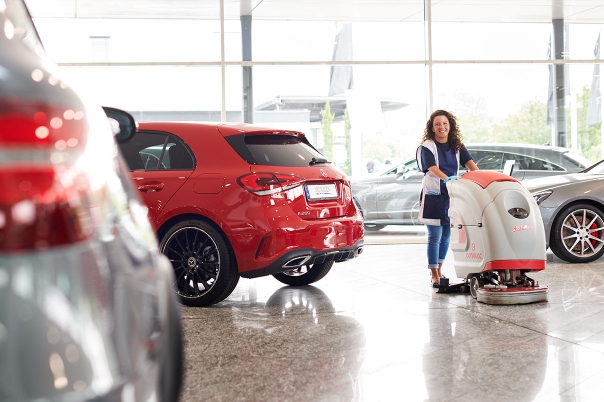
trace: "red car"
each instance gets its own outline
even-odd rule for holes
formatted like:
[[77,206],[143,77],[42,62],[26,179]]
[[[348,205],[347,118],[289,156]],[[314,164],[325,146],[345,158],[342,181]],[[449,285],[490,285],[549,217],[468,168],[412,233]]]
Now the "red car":
[[240,277],[251,278],[269,275],[288,285],[301,286],[316,282],[327,274],[334,263],[354,258],[362,252],[364,231],[362,216],[353,201],[350,183],[346,176],[311,145],[303,133],[263,128],[240,124],[224,124],[157,122],[141,124],[133,139],[119,146],[131,172],[131,176],[147,207],[150,220],[160,242],[160,249],[172,262],[176,278],[174,289],[184,305],[202,306],[220,302],[232,293]]

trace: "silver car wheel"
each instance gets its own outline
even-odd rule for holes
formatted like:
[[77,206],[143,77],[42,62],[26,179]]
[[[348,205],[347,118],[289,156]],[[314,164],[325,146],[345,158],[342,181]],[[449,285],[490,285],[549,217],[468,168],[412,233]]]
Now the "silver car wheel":
[[604,246],[604,241],[602,238],[604,234],[604,222],[601,216],[596,211],[586,208],[582,208],[573,210],[564,217],[561,225],[559,234],[563,245],[567,252],[582,259],[589,258],[599,253]]

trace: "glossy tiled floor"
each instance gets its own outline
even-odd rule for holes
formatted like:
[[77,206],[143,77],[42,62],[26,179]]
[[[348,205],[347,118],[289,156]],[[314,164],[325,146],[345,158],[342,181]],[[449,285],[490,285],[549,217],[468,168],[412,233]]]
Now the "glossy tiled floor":
[[[327,276],[313,286],[292,289],[269,277],[241,281],[230,298],[211,308],[182,308],[186,343],[186,372],[181,401],[504,401],[604,401],[604,260],[589,264],[568,264],[555,258],[544,271],[531,276],[550,287],[549,302],[514,306],[494,306],[476,303],[469,294],[440,294],[430,287],[422,235],[383,237],[384,241],[368,236],[365,252],[355,260],[335,265]],[[452,256],[445,263],[444,275],[455,278]]]

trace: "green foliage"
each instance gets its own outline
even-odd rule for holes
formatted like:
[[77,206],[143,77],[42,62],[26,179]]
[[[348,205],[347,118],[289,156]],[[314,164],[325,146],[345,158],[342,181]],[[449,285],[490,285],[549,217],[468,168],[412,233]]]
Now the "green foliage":
[[545,103],[534,99],[522,105],[520,111],[507,117],[502,122],[492,125],[492,136],[497,142],[514,143],[546,144],[551,141],[551,127],[546,124],[546,115],[547,111]]
[[495,141],[490,137],[492,136],[490,128],[487,122],[483,117],[476,113],[470,113],[463,114],[463,117],[458,117],[458,122],[460,126],[463,142],[468,143],[491,142]]
[[[448,104],[452,105],[451,111],[457,115],[464,142],[468,143],[489,142],[516,143],[545,144],[551,142],[551,126],[546,124],[547,104],[534,98],[522,105],[519,111],[506,117],[498,123],[491,123],[494,119],[486,114],[484,102],[479,98],[474,98],[466,93],[455,93],[453,99],[448,99]],[[600,160],[601,156],[601,141],[600,124],[587,127],[587,109],[590,91],[586,85],[580,94],[577,94],[577,118],[578,152],[593,162]],[[567,145],[570,146],[571,129],[570,124],[570,108],[567,108],[567,133],[569,140]]]
[[[398,157],[407,154],[406,149],[407,144],[402,143],[400,136],[393,133],[381,133],[383,134],[374,135],[370,137],[365,134],[362,138],[362,153],[364,158],[375,158],[379,161],[383,162],[386,158]],[[416,139],[417,145],[419,145],[419,139]]]
[[321,112],[322,122],[321,122],[323,137],[324,144],[323,149],[323,153],[326,158],[333,161],[333,134],[332,123],[335,117],[335,113],[331,113],[330,104],[327,100],[325,107]]
[[[590,88],[584,85],[582,92],[577,95],[577,120],[578,152],[591,161],[596,162],[602,158],[601,151],[601,124],[597,124],[592,126],[587,126],[587,106],[589,101],[590,93]],[[570,117],[566,120],[570,122]],[[567,132],[571,132],[569,128]]]
[[351,126],[349,112],[347,107],[344,112],[344,124],[345,140],[346,160],[343,167],[344,172],[349,175],[351,174]]

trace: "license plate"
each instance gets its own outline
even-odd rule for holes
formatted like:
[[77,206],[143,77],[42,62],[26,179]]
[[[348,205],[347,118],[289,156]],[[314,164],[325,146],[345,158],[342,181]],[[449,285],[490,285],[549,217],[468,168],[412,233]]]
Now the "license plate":
[[305,190],[306,196],[308,200],[324,200],[337,199],[338,197],[335,183],[330,184],[313,184],[305,185]]

